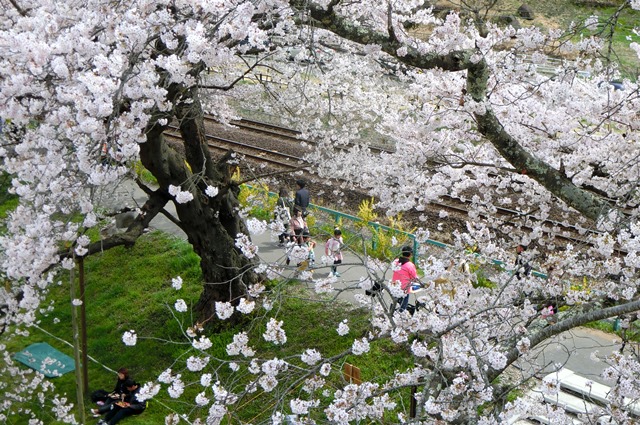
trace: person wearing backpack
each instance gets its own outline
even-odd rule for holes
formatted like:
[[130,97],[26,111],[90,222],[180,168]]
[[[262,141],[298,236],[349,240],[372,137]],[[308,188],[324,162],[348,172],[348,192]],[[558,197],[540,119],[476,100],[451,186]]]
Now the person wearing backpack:
[[293,204],[293,202],[289,195],[289,191],[282,186],[279,190],[279,195],[274,212],[274,220],[279,220],[284,226],[284,231],[279,236],[279,246],[283,246],[285,243],[291,236],[289,232],[289,228],[291,219],[291,211]]
[[337,272],[337,265],[342,263],[343,257],[341,250],[343,245],[343,240],[341,230],[335,227],[333,235],[325,244],[325,255],[334,261],[331,267],[331,271],[329,275],[330,276],[340,277],[340,273]]
[[413,253],[413,249],[409,246],[404,246],[401,250],[401,256],[393,261],[392,267],[393,271],[392,281],[400,283],[401,288],[405,293],[404,297],[399,300],[400,304],[399,312],[402,312],[407,309],[409,298],[413,284],[419,282],[417,274],[417,270],[415,265],[410,259]]

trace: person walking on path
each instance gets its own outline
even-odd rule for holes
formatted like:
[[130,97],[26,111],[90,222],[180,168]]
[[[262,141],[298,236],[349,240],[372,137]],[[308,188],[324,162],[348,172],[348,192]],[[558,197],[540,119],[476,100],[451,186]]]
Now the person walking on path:
[[532,267],[526,258],[525,259],[526,254],[524,254],[527,249],[526,245],[519,244],[516,248],[516,259],[514,264],[516,268],[515,271],[515,275],[516,279],[520,280],[524,277],[528,277],[532,271]]
[[303,216],[303,212],[300,210],[295,210],[294,218],[293,216],[289,222],[290,230],[295,239],[295,243],[299,244],[300,246],[303,242],[302,234],[305,229],[308,229],[307,224]]
[[308,215],[307,208],[310,202],[310,195],[309,191],[306,187],[306,180],[300,179],[296,181],[298,188],[295,195],[293,215],[295,215],[296,210],[301,210],[304,218]]
[[325,244],[325,255],[331,260],[333,260],[333,264],[331,267],[331,271],[329,275],[330,276],[340,277],[340,273],[337,272],[337,265],[342,263],[343,257],[341,250],[343,246],[343,241],[341,229],[337,228],[334,231],[333,235]]
[[302,215],[302,211],[296,210],[296,215],[290,219],[289,226],[291,234],[291,239],[286,245],[285,249],[287,256],[286,261],[286,265],[290,264],[292,258],[293,250],[303,244],[303,233],[305,229],[308,231],[308,228],[305,220]]
[[293,200],[289,197],[289,192],[286,188],[282,187],[279,190],[279,195],[274,212],[274,220],[279,220],[284,226],[284,231],[279,236],[279,245],[282,247],[290,236],[289,229],[289,224],[292,217],[291,214],[291,210],[293,206]]
[[141,414],[146,408],[146,401],[141,401],[137,399],[140,389],[139,384],[131,380],[126,380],[125,385],[129,393],[125,400],[117,402],[111,405],[111,409],[105,416],[104,420],[99,420],[98,425],[115,425],[121,420],[129,416]]
[[413,283],[417,283],[418,281],[417,270],[415,265],[410,259],[413,253],[413,249],[409,246],[404,246],[401,250],[401,255],[399,258],[395,259],[392,265],[393,271],[392,282],[399,282],[403,291],[404,291],[405,295],[400,301],[400,306],[399,311],[401,312],[407,309],[409,298]]

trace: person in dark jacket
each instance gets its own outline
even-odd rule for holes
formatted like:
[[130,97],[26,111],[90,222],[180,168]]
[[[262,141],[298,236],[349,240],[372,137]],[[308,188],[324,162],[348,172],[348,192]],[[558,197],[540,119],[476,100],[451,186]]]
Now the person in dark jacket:
[[303,217],[307,217],[307,208],[310,202],[310,195],[308,189],[306,188],[306,184],[305,180],[300,179],[296,181],[299,189],[297,190],[295,195],[293,216],[296,216],[295,211],[298,210],[303,213]]
[[94,417],[98,417],[107,412],[111,409],[111,405],[115,402],[124,399],[122,398],[128,394],[128,392],[125,386],[125,382],[130,378],[129,373],[127,368],[121,367],[117,372],[117,376],[118,378],[114,390],[108,394],[102,402],[103,403],[99,408],[95,409],[91,409],[91,413],[92,413]]
[[104,420],[99,420],[98,425],[115,425],[121,420],[129,416],[141,414],[146,408],[146,401],[141,401],[137,399],[140,389],[139,384],[132,380],[128,380],[124,383],[129,395],[125,396],[125,400],[116,402],[111,405],[111,409],[105,416]]
[[515,266],[515,277],[520,281],[523,277],[527,277],[531,274],[532,268],[529,262],[525,258],[524,252],[528,249],[526,245],[519,244],[516,249],[516,259],[514,264]]

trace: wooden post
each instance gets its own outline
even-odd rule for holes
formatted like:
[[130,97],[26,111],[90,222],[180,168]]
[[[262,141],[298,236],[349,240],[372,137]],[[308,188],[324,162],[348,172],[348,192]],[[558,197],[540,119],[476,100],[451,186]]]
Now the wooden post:
[[354,366],[352,368],[352,381],[354,384],[358,384],[358,385],[362,383],[361,377],[361,373],[359,368]]
[[75,376],[78,416],[81,424],[86,423],[86,417],[84,403],[84,391],[81,370],[82,366],[79,342],[79,327],[77,311],[77,307],[72,303],[77,298],[76,294],[77,290],[75,280],[75,268],[70,270],[70,291],[72,319],[73,345],[75,369]]
[[88,378],[88,360],[86,314],[85,284],[84,263],[84,258],[80,257],[78,260],[79,270],[79,284],[80,296],[79,298],[82,302],[80,309],[80,324],[81,346],[81,360],[82,366],[83,388],[84,392],[88,393],[89,389]]
[[410,418],[415,418],[416,416],[417,404],[415,396],[417,390],[417,386],[412,386],[411,389],[410,411]]
[[343,376],[345,380],[346,381],[350,383],[351,383],[352,369],[352,365],[348,363],[345,363],[343,367]]

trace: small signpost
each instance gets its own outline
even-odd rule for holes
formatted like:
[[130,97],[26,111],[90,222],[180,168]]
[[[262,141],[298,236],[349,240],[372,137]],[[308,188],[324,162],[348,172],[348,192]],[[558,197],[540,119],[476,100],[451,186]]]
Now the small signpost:
[[361,372],[359,368],[348,363],[345,363],[343,367],[343,375],[345,380],[350,383],[357,384],[362,384],[361,377]]

